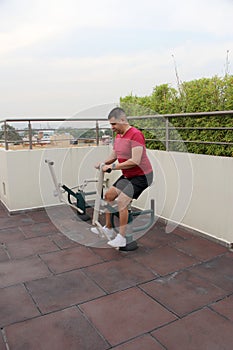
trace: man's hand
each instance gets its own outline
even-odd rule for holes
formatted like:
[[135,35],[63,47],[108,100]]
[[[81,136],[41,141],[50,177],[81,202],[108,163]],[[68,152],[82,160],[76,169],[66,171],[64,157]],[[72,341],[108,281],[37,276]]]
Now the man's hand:
[[107,172],[110,173],[112,170],[112,165],[107,165],[103,163],[97,163],[95,166],[96,169],[100,170],[100,168],[103,172]]
[[105,165],[102,167],[102,171],[104,172],[108,172],[108,173],[112,171],[112,166],[110,165]]
[[96,163],[94,167],[99,170],[100,169],[100,165],[103,163],[98,162],[100,163]]

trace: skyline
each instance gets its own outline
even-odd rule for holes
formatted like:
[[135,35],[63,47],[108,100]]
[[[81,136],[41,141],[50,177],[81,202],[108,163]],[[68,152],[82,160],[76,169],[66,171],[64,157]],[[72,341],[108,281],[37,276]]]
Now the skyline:
[[[1,97],[0,118],[70,117],[84,113],[88,110],[118,103],[120,98],[130,94],[141,96],[151,95],[154,87],[166,83],[177,88],[176,67],[181,81],[188,81],[205,77],[222,76],[227,72],[232,75],[233,29],[231,23],[233,4],[230,0],[217,1],[203,0],[178,1],[166,0],[162,2],[149,0],[140,3],[130,0],[102,0],[98,1],[52,0],[31,1],[27,0],[0,0],[0,91]],[[225,64],[228,51],[228,65]]]

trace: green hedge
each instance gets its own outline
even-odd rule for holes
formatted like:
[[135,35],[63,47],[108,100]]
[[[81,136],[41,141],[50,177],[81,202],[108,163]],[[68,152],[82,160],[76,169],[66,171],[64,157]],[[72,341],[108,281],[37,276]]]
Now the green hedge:
[[[222,78],[215,77],[211,78],[204,78],[197,80],[182,83],[178,90],[168,86],[167,84],[156,86],[150,96],[141,97],[130,95],[120,98],[120,104],[129,116],[145,116],[144,120],[132,120],[132,124],[141,129],[148,140],[147,147],[153,149],[165,150],[165,120],[162,116],[164,114],[205,112],[229,110],[233,110],[233,76],[226,76]],[[174,141],[169,143],[169,150],[221,156],[233,156],[233,145],[212,144],[212,143],[225,142],[233,144],[233,115],[220,115],[215,116],[195,117],[175,117],[169,118],[169,139]],[[148,119],[145,115],[156,115],[161,115],[162,118],[158,118]],[[216,129],[218,128],[227,128],[225,129]]]

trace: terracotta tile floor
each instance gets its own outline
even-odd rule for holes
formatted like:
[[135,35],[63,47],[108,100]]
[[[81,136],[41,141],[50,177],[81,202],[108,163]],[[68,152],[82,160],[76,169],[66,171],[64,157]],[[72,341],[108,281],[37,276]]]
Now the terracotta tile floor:
[[[96,350],[114,349],[119,350],[181,350],[232,350],[233,336],[233,253],[221,245],[196,236],[181,228],[177,228],[171,234],[166,234],[164,225],[158,222],[144,235],[138,239],[139,250],[127,253],[110,249],[85,246],[68,237],[79,237],[81,241],[85,241],[85,233],[90,234],[80,220],[67,216],[62,221],[62,209],[52,216],[41,210],[11,216],[0,206],[0,350],[49,350],[53,349]],[[55,225],[54,218],[57,214],[60,220],[59,226]],[[66,237],[62,232],[62,225],[69,231]]]

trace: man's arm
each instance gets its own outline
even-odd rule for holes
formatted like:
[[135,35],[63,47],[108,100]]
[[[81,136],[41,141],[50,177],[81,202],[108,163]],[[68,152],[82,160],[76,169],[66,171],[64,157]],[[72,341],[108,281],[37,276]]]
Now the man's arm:
[[[113,149],[112,151],[108,157],[104,162],[100,162],[95,165],[95,168],[98,169],[99,169],[101,164],[104,163],[106,165],[110,165],[111,164],[117,160],[116,152]],[[106,169],[110,168],[107,166],[104,169],[103,167],[103,171],[106,171]]]

